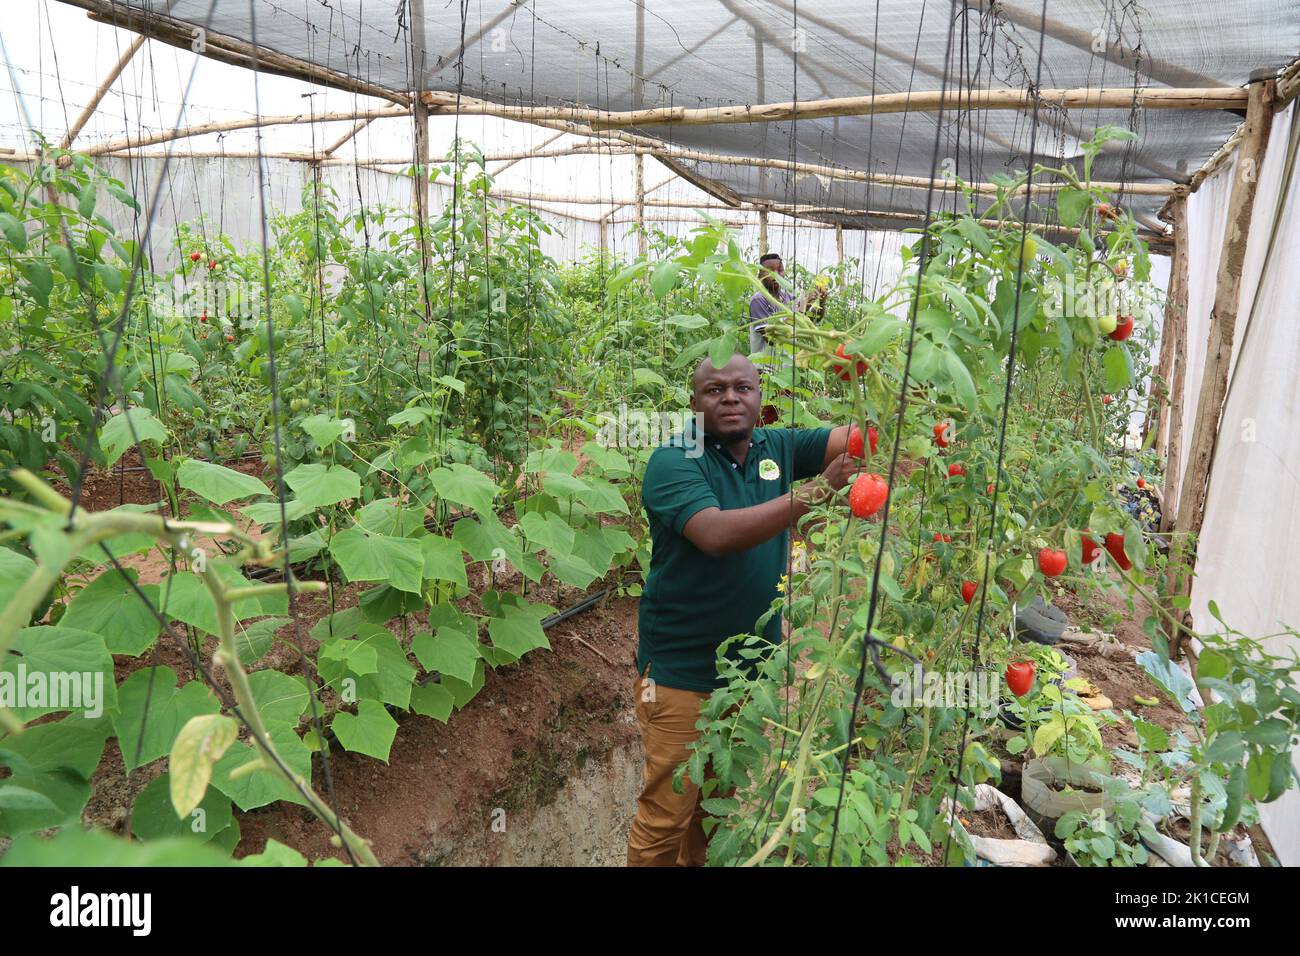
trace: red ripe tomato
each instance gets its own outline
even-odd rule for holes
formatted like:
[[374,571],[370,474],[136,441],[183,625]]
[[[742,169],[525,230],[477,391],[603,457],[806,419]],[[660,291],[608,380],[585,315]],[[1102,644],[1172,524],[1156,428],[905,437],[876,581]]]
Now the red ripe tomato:
[[885,504],[889,491],[887,483],[878,474],[865,474],[858,476],[850,490],[849,501],[852,513],[858,518],[866,518],[876,513]]
[[208,319],[206,311],[204,309],[199,318],[200,323],[207,323]]
[[1081,536],[1081,562],[1085,565],[1090,565],[1095,561],[1100,551],[1100,546],[1088,533]]
[[951,543],[953,539],[952,539],[951,535],[936,532],[933,537],[933,541],[936,542]]
[[961,586],[961,594],[965,603],[970,604],[978,590],[978,585],[975,581],[965,580]]
[[[848,439],[846,451],[849,456],[858,459],[863,459],[864,441],[862,430],[854,424],[851,428]],[[871,425],[867,427],[866,441],[869,445],[871,455],[875,454],[877,450],[879,437],[877,429]]]
[[1115,207],[1108,203],[1099,203],[1096,208],[1098,217],[1110,221],[1114,221],[1118,218],[1119,212]]
[[1032,686],[1037,668],[1032,661],[1012,662],[1006,669],[1005,676],[1008,687],[1015,696],[1022,697],[1026,695]]
[[1140,477],[1136,480],[1136,484],[1139,489],[1144,489],[1146,486],[1146,481]]
[[952,433],[953,423],[950,421],[938,422],[933,426],[934,440],[935,444],[942,448],[948,447]]
[[864,439],[862,431],[857,425],[853,425],[850,430],[847,442],[846,452],[851,457],[857,459],[862,459],[864,450]]
[[1121,320],[1113,331],[1108,334],[1112,340],[1121,341],[1128,339],[1132,334],[1134,327],[1134,317],[1131,315],[1121,316]]
[[197,262],[202,258],[202,254],[197,251],[193,251],[189,257],[192,262]]
[[1066,552],[1045,547],[1038,552],[1038,567],[1045,577],[1054,577],[1059,575],[1065,570],[1067,563],[1067,557]]
[[994,483],[989,483],[985,492],[989,495],[993,495],[995,491],[995,487]]
[[209,270],[215,269],[217,265],[217,261],[215,259],[209,261],[208,266]]
[[1127,557],[1124,546],[1124,535],[1112,531],[1105,536],[1105,547],[1111,557],[1121,569],[1127,571],[1132,567],[1132,563]]
[[959,463],[951,463],[948,468],[948,474],[950,478],[957,477],[962,477],[966,475],[966,472],[963,465]]
[[1102,400],[1104,405],[1110,405],[1113,401],[1113,396],[1109,395],[1104,395]]
[[235,342],[235,338],[233,334],[227,334],[225,337],[226,342],[231,343]]
[[[832,363],[832,369],[843,381],[851,381],[853,376],[847,363],[853,359],[846,351],[845,345],[841,343],[835,354],[839,357],[845,359],[845,364],[837,363]],[[858,360],[855,364],[856,376],[861,377],[867,370],[867,363],[863,360]]]

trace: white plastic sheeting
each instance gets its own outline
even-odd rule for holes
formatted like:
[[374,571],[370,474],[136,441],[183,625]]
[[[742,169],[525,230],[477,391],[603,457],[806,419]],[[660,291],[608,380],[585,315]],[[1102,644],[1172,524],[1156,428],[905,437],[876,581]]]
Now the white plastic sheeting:
[[[1220,628],[1206,606],[1213,599],[1227,624],[1255,638],[1278,633],[1283,622],[1300,628],[1300,557],[1290,545],[1300,534],[1300,444],[1294,440],[1300,413],[1300,329],[1296,328],[1300,291],[1300,174],[1294,173],[1300,132],[1294,104],[1275,118],[1260,178],[1245,262],[1234,348],[1234,360],[1210,482],[1191,607],[1195,629],[1208,632]],[[1189,257],[1188,354],[1183,442],[1187,446],[1203,373],[1205,348],[1229,195],[1237,161],[1206,181],[1188,200]],[[1284,865],[1300,865],[1300,792],[1294,791],[1262,809],[1263,826]],[[1263,641],[1274,654],[1300,653],[1300,642],[1285,635]]]

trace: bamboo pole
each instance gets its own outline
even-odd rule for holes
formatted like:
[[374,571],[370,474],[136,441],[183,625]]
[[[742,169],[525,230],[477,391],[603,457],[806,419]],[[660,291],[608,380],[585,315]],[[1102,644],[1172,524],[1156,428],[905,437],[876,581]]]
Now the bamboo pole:
[[[409,107],[410,100],[402,94],[293,56],[253,44],[239,38],[207,30],[203,35],[204,47],[201,55],[238,66],[301,79],[350,92],[377,97]],[[122,4],[116,0],[59,0],[64,3],[86,10],[91,21],[111,24],[184,49],[193,49],[195,26],[191,23],[156,12]]]
[[835,235],[837,259],[837,265],[842,266],[844,261],[844,242],[842,225],[839,223],[835,223]]
[[565,132],[561,131],[555,133],[536,145],[530,149],[529,153],[517,157],[504,162],[504,164],[491,172],[492,176],[497,176],[524,159],[531,158],[530,153],[541,150],[550,145],[565,135]]
[[101,101],[143,44],[146,38],[142,34],[134,39],[87,102],[80,114],[69,128],[60,144],[60,149],[68,149],[85,126],[93,116]]
[[[742,124],[820,118],[930,112],[961,109],[974,111],[1031,109],[1035,107],[1065,109],[1133,108],[1160,109],[1234,110],[1246,106],[1247,91],[1238,87],[1214,88],[1080,88],[1040,90],[1037,96],[1025,89],[954,89],[945,91],[924,91],[707,108],[665,107],[623,111],[609,111],[586,108],[514,106],[487,102],[461,103],[460,112],[469,115],[486,115],[526,122],[551,120],[580,122],[595,130],[672,124],[676,126]],[[423,95],[431,107],[455,107],[455,94],[428,92]]]
[[638,254],[641,258],[646,256],[648,249],[647,238],[645,234],[645,201],[644,178],[644,155],[636,154],[634,162],[634,187],[636,200],[635,219],[637,228],[638,244]]
[[[1152,445],[1160,453],[1163,441],[1170,440],[1165,460],[1162,505],[1162,531],[1172,526],[1178,499],[1178,466],[1179,450],[1171,436],[1181,435],[1181,388],[1176,398],[1172,382],[1176,370],[1185,374],[1185,333],[1187,313],[1189,260],[1186,231],[1186,197],[1175,200],[1173,211],[1173,251],[1169,286],[1161,338],[1161,345],[1153,386],[1155,405],[1155,434]],[[1176,429],[1170,429],[1171,403],[1176,401],[1179,415]]]
[[322,151],[321,156],[325,158],[332,157],[335,152],[351,140],[373,121],[373,118],[366,118],[358,121],[350,131],[326,149]]
[[[1187,457],[1187,470],[1181,486],[1169,567],[1171,580],[1180,569],[1180,557],[1188,547],[1188,537],[1201,531],[1231,362],[1244,263],[1258,182],[1272,126],[1275,81],[1252,83],[1240,153],[1229,200],[1226,225],[1220,257],[1199,397]],[[1176,589],[1171,581],[1170,594],[1191,593],[1190,572]],[[1183,634],[1176,635],[1174,652],[1181,647]],[[1193,553],[1188,564],[1194,568],[1195,558]]]
[[[933,186],[950,186],[954,181],[944,178],[867,172],[862,170],[772,158],[711,153],[697,150],[634,146],[614,147],[592,143],[582,143],[552,151],[494,154],[485,157],[485,161],[500,161],[513,158],[542,159],[586,154],[621,155],[650,155],[666,165],[672,160],[772,168],[837,180],[877,184],[904,188],[927,189]],[[1125,191],[1130,195],[1171,196],[1186,188],[1175,184],[1095,182],[1094,186],[1113,192]],[[975,182],[964,184],[979,195],[996,195],[1000,187],[992,183]],[[1034,193],[1053,192],[1066,188],[1066,184],[1034,182]],[[368,161],[395,164],[404,161],[400,159]],[[1023,187],[1014,193],[1018,195],[1025,191]],[[737,195],[736,202],[744,202]]]
[[315,116],[305,113],[249,117],[232,120],[210,122],[177,130],[170,130],[143,136],[127,137],[98,144],[83,151],[85,155],[92,156],[113,154],[206,134],[277,125],[289,125],[307,123],[409,116],[409,108],[395,106],[363,111],[340,111],[325,113]]
[[758,206],[758,255],[761,256],[768,254],[769,250],[768,243],[768,209],[764,206]]

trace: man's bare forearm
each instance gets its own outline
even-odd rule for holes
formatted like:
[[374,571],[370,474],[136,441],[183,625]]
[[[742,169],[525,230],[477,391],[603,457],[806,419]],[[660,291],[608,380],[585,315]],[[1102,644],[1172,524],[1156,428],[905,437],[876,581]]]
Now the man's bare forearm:
[[792,525],[810,509],[801,496],[792,491],[762,504],[745,508],[724,510],[709,507],[695,515],[685,524],[683,535],[702,551],[714,557],[746,551],[774,537]]

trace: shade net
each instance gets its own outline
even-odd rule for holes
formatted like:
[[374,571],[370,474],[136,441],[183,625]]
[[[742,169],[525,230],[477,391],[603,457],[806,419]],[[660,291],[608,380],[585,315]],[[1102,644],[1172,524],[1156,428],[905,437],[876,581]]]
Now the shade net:
[[[1265,71],[1276,72],[1300,51],[1300,0],[1108,0],[1047,0],[1046,9],[1034,2],[907,0],[513,0],[115,0],[116,16],[134,7],[286,54],[389,91],[434,90],[510,104],[623,110],[661,106],[710,107],[981,87],[1020,89],[1039,88],[1237,87]],[[1095,161],[1093,179],[1127,184],[1184,181],[1231,135],[1244,114],[1227,110],[1161,110],[1130,108],[1022,111],[952,110],[760,123],[649,127],[627,130],[691,150],[730,156],[761,157],[868,172],[928,177],[949,171],[971,182],[1025,170],[1030,159],[1083,163],[1079,142],[1107,123],[1135,132],[1136,141],[1112,144]],[[933,190],[712,161],[686,160],[680,165],[748,200],[836,210],[823,217],[853,225],[898,226],[897,215],[966,207],[951,185]],[[1163,196],[1120,196],[1150,226]]]

